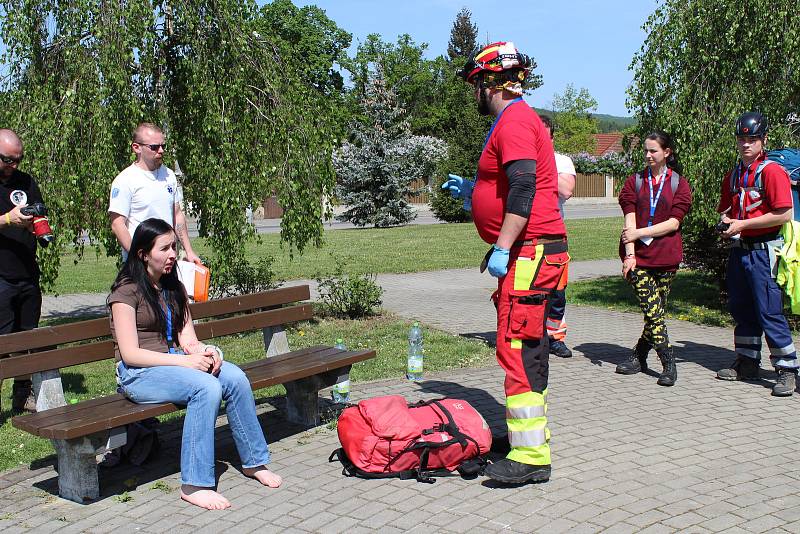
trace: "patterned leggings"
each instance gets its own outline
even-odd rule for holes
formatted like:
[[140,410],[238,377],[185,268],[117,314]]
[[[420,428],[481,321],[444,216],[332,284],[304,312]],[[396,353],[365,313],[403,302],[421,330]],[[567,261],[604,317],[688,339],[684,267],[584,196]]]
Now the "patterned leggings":
[[628,281],[636,292],[640,307],[644,316],[644,327],[641,338],[657,349],[670,347],[665,319],[665,310],[670,289],[676,273],[672,272],[635,268],[629,272]]

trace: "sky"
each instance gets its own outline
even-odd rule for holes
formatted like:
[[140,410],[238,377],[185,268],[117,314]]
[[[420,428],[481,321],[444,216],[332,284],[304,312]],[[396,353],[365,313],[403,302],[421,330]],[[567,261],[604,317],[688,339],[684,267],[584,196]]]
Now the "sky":
[[494,0],[321,0],[311,1],[293,0],[297,6],[318,5],[340,27],[353,35],[354,46],[371,33],[379,33],[385,41],[395,42],[399,35],[408,33],[416,43],[429,43],[427,54],[430,58],[445,54],[452,24],[461,8],[466,6],[472,13],[472,20],[479,28],[479,42],[513,41],[520,51],[533,57],[538,64],[536,71],[543,76],[544,85],[525,98],[534,107],[550,108],[553,95],[562,92],[570,82],[578,89],[586,87],[598,103],[597,113],[625,116],[631,115],[625,105],[626,91],[632,80],[632,72],[628,70],[634,55],[641,47],[646,35],[642,27],[650,14],[655,10],[658,0],[523,0],[513,3]]

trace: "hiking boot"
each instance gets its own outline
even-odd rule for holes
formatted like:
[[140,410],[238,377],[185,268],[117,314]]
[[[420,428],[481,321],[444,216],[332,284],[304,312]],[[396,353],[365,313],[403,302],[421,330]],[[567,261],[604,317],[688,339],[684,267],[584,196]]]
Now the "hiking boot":
[[551,465],[528,465],[505,458],[497,462],[492,463],[485,468],[484,474],[493,480],[507,484],[522,484],[528,482],[545,482],[549,480],[551,472]]
[[551,340],[550,343],[549,353],[558,357],[563,358],[568,358],[572,357],[572,352],[566,345],[563,341],[559,340]]
[[785,397],[792,396],[796,386],[796,380],[797,370],[793,369],[777,368],[777,378],[776,383],[773,387],[772,392],[772,396]]
[[12,410],[17,412],[24,411],[32,413],[36,413],[36,404],[32,389],[32,383],[30,380],[14,381],[12,387]]
[[657,382],[658,385],[665,386],[673,386],[677,379],[677,372],[674,355],[672,347],[667,347],[657,351],[658,356],[663,366],[663,370]]
[[754,381],[759,380],[759,361],[755,359],[740,355],[737,355],[736,359],[731,367],[727,369],[721,369],[717,374],[717,379],[727,380],[731,381],[735,380]]
[[626,375],[635,374],[648,369],[646,361],[649,351],[651,347],[649,343],[640,339],[626,360],[617,365],[616,370],[617,373]]

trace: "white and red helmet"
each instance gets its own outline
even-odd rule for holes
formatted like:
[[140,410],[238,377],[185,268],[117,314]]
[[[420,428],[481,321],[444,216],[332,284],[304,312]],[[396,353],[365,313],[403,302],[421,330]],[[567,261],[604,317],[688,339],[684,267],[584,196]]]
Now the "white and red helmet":
[[527,78],[532,62],[528,56],[519,52],[513,42],[498,42],[487,45],[472,54],[459,74],[464,80],[470,83],[475,83],[477,75],[484,73],[480,80],[487,86],[502,86],[506,89],[508,84],[521,84]]

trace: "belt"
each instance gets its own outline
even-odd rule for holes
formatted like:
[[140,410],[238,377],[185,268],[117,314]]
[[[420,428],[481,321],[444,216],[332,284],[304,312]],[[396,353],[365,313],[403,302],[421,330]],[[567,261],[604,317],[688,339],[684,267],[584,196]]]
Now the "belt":
[[775,240],[763,242],[746,242],[740,239],[732,241],[731,248],[740,248],[746,250],[765,250],[770,248]]
[[532,240],[516,241],[513,243],[512,247],[517,247],[534,245],[543,244],[549,244],[566,242],[566,237],[554,236],[552,237],[545,237],[537,238]]

